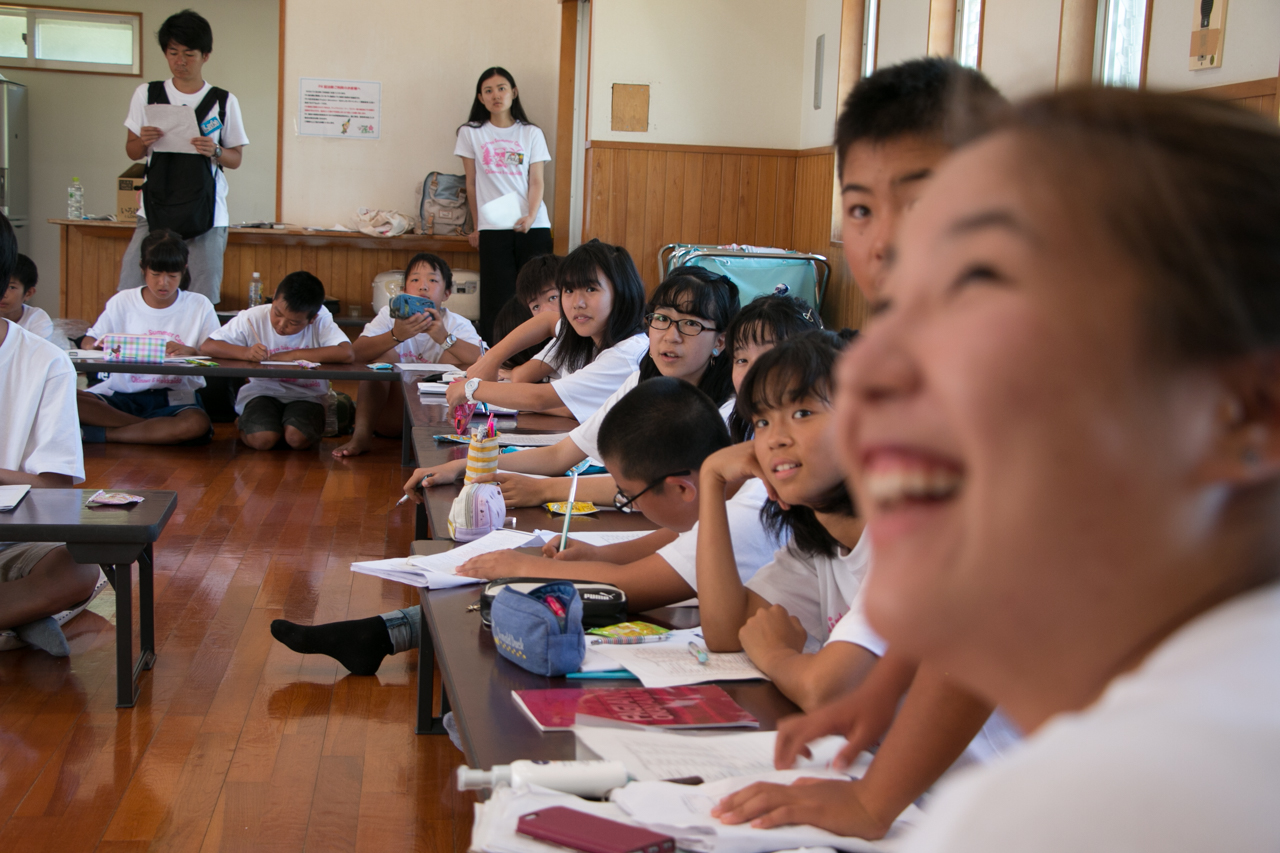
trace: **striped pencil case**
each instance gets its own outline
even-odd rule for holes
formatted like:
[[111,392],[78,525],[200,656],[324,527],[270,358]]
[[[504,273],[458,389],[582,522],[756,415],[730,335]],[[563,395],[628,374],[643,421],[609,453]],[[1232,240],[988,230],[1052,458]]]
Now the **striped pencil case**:
[[154,336],[116,334],[106,334],[101,340],[100,345],[105,354],[105,361],[123,362],[163,363],[167,341],[164,337]]

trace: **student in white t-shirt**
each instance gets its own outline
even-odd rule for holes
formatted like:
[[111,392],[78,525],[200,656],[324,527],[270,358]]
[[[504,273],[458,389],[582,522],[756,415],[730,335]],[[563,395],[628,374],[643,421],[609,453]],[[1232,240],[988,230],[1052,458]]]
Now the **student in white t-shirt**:
[[[464,368],[475,362],[482,354],[482,342],[471,322],[443,305],[452,293],[453,280],[450,266],[441,258],[431,253],[418,253],[407,263],[404,279],[404,293],[429,299],[438,307],[404,319],[392,319],[389,305],[382,308],[353,344],[354,360],[360,362],[452,364]],[[351,439],[332,453],[335,459],[367,453],[375,434],[393,438],[401,436],[403,421],[402,382],[369,381],[359,382],[354,432]]]
[[[555,329],[557,356],[549,367],[537,359],[525,365],[516,382],[488,381],[489,370],[479,371],[447,389],[446,400],[452,407],[465,402],[486,402],[509,408],[560,414],[585,422],[637,367],[647,348],[643,322],[645,300],[644,285],[626,249],[592,240],[567,255],[557,269],[557,285],[560,294],[559,317],[544,310],[509,335],[510,343],[502,352],[514,347],[522,349],[536,339],[543,339]],[[550,375],[552,366],[560,371],[560,377],[546,384],[540,381]]]
[[[698,515],[698,467],[709,454],[730,444],[729,433],[711,399],[685,381],[661,377],[644,382],[620,400],[602,425],[602,451],[609,470],[619,483],[615,504],[626,512],[640,511],[664,529],[624,543],[593,548],[576,542],[561,555],[549,544],[544,558],[507,551],[471,560],[458,573],[487,578],[514,576],[551,577],[606,581],[623,589],[633,610],[675,604],[695,595],[694,549],[691,543]],[[298,652],[331,654],[356,674],[373,674],[385,655],[418,647],[419,612],[414,607],[366,619],[306,627],[279,619],[271,625],[274,637]],[[736,557],[745,578],[770,559],[778,540],[759,524],[759,511],[764,499],[763,490],[742,489],[732,502]]]
[[17,324],[38,337],[48,340],[52,339],[54,329],[51,317],[42,309],[25,303],[34,295],[38,281],[38,271],[33,261],[25,255],[19,254],[15,268],[5,288],[0,294],[0,318],[7,319]]
[[543,133],[525,114],[512,73],[500,67],[488,68],[480,75],[467,122],[458,128],[454,154],[462,158],[466,177],[467,195],[476,229],[468,236],[472,246],[479,249],[482,286],[480,332],[486,341],[492,341],[492,321],[501,307],[515,292],[515,280],[522,265],[533,257],[553,252],[549,218],[544,200],[544,164],[552,159]]
[[[228,92],[225,99],[225,115],[220,118],[218,103],[197,119],[202,134],[189,140],[198,154],[206,158],[215,183],[212,227],[188,237],[193,291],[206,295],[214,305],[219,302],[229,217],[226,196],[229,187],[223,170],[240,168],[243,149],[249,142],[236,96]],[[159,103],[198,108],[214,88],[203,79],[203,69],[213,50],[213,34],[208,22],[195,11],[185,10],[168,17],[158,30],[158,39],[172,77],[163,82],[164,97]],[[143,83],[134,91],[124,124],[127,130],[126,153],[132,161],[146,159],[150,169],[153,147],[164,133],[148,119],[149,86],[161,84]],[[123,258],[119,290],[139,287],[143,284],[137,273],[140,247],[151,225],[169,228],[173,223],[162,221],[148,223],[146,206],[140,201],[135,232]],[[159,180],[155,175],[149,174],[148,181]]]
[[[324,285],[312,274],[301,270],[284,276],[277,288],[271,303],[244,310],[205,340],[200,353],[213,357],[257,362],[302,360],[323,363],[352,363],[353,347],[324,305]],[[282,438],[291,449],[306,449],[318,442],[323,434],[330,382],[320,379],[252,379],[239,390],[235,406],[239,415],[238,426],[241,441],[258,450],[272,449]]]
[[[552,254],[534,257],[523,265],[516,279],[516,293],[514,301],[526,307],[527,314],[504,306],[502,311],[514,310],[520,319],[499,330],[495,319],[494,342],[482,356],[466,370],[466,377],[489,381],[540,382],[549,378],[534,359],[545,350],[545,346],[558,332],[560,320],[557,274],[563,258]],[[505,370],[509,363],[516,365]]]
[[1280,850],[1280,546],[1275,519],[1280,500],[1279,309],[1275,296],[1280,276],[1280,132],[1273,122],[1209,100],[1099,88],[1051,94],[1026,102],[942,164],[901,226],[878,312],[842,366],[837,418],[840,450],[875,543],[876,563],[867,586],[867,617],[886,639],[996,703],[1028,735],[1022,746],[1000,761],[957,777],[937,793],[917,830],[897,845],[903,851],[1231,851],[1246,853]]
[[[88,331],[81,345],[86,349],[102,348],[102,339],[109,334],[141,335],[166,338],[165,353],[169,356],[196,356],[203,341],[220,327],[211,302],[202,295],[188,291],[187,246],[175,232],[160,230],[148,233],[141,246],[145,286],[117,293],[108,301],[103,313]],[[85,441],[151,444],[173,444],[212,437],[211,421],[196,398],[196,392],[206,384],[203,377],[159,374],[108,373],[105,381],[78,394],[79,414]]]
[[[655,290],[646,314],[648,351],[638,369],[632,370],[592,415],[555,445],[524,450],[503,458],[503,469],[514,473],[495,474],[509,506],[523,506],[567,499],[569,484],[563,473],[589,459],[600,462],[595,444],[601,421],[614,403],[644,379],[661,376],[684,379],[698,386],[719,405],[732,396],[730,357],[724,346],[727,328],[738,310],[737,288],[728,278],[697,268],[683,267],[676,270]],[[465,471],[465,458],[431,468],[416,470],[405,488],[416,500],[422,500],[415,487],[420,483],[430,486],[455,482]],[[614,496],[616,485],[609,476],[580,478],[577,495],[579,500],[606,502]],[[543,474],[551,479],[528,478],[519,474]],[[574,376],[591,371],[591,365]]]

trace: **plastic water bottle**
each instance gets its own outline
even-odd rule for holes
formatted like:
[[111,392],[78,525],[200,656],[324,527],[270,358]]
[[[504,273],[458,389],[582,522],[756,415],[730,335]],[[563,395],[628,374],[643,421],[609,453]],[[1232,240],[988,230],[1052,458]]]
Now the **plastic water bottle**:
[[257,272],[253,272],[251,278],[248,297],[249,307],[253,307],[263,303],[263,299],[261,275]]
[[83,187],[80,183],[78,177],[73,177],[73,181],[71,185],[68,189],[68,200],[67,219],[79,220],[83,219],[84,214],[83,201]]

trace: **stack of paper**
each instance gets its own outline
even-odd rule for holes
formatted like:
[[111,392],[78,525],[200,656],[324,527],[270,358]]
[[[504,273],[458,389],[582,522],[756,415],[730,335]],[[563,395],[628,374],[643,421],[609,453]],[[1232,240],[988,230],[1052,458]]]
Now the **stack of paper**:
[[438,363],[423,363],[411,362],[409,363],[397,363],[394,365],[396,369],[402,372],[415,373],[451,373],[459,370],[457,365]]
[[542,537],[517,530],[499,529],[473,541],[439,554],[353,563],[351,570],[414,586],[438,589],[487,582],[483,579],[456,575],[457,568],[473,557],[496,551],[522,547],[538,547],[546,542]]

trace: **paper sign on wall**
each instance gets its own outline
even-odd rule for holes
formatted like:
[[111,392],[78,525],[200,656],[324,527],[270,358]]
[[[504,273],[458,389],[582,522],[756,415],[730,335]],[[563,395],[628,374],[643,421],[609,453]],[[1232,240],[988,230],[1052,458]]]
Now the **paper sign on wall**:
[[360,139],[380,139],[380,82],[300,78],[298,127],[300,135]]

